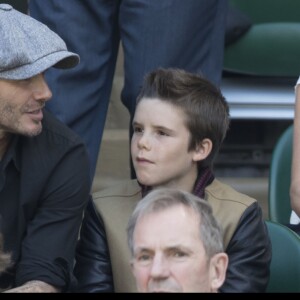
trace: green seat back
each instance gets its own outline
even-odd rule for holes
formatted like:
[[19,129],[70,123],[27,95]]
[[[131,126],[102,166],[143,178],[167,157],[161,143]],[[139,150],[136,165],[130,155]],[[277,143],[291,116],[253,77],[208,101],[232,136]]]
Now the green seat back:
[[271,161],[269,176],[268,198],[269,214],[269,219],[276,222],[284,224],[288,224],[290,219],[291,211],[289,191],[290,190],[291,172],[292,149],[293,133],[293,125],[290,125],[282,134],[276,144],[273,151]]
[[267,288],[267,292],[300,292],[300,237],[294,232],[285,226],[271,221],[265,221],[268,229],[272,245],[272,257],[270,269],[270,278],[269,283]]
[[230,5],[238,9],[249,17],[253,23],[250,29],[235,42],[226,47],[224,53],[224,70],[234,73],[255,76],[278,77],[299,77],[300,61],[299,57],[300,45],[300,1],[294,0],[231,0]]
[[300,1],[296,0],[235,0],[230,0],[229,2],[232,6],[237,8],[249,16],[254,24],[264,23],[281,22],[300,22],[300,16],[299,12],[300,6]]
[[234,73],[239,73],[247,75],[272,76],[290,77],[299,75],[300,65],[300,61],[299,57],[300,49],[300,22],[298,23],[279,23],[257,24],[256,26],[252,26],[246,34],[241,37],[238,41],[226,47],[224,57],[224,69]]

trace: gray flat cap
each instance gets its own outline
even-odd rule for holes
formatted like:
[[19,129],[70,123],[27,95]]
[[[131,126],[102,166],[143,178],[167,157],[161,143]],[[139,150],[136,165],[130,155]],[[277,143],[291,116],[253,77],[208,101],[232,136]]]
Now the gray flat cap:
[[0,79],[7,79],[16,80],[27,79],[43,72],[52,66],[58,68],[71,68],[75,66],[79,63],[79,55],[68,51],[65,42],[55,33],[45,25],[33,18],[16,10],[11,6],[7,4],[0,4]]

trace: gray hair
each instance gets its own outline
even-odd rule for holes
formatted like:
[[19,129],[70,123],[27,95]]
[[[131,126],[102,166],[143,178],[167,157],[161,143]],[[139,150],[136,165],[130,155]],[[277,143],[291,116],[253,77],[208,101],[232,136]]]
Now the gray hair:
[[151,213],[161,211],[173,206],[180,204],[193,210],[199,217],[199,238],[202,240],[206,254],[209,259],[216,254],[224,251],[222,230],[216,219],[214,218],[211,206],[207,201],[187,192],[179,190],[167,188],[159,188],[148,193],[136,206],[129,220],[127,230],[128,245],[132,256],[134,255],[133,237],[136,224],[141,217]]

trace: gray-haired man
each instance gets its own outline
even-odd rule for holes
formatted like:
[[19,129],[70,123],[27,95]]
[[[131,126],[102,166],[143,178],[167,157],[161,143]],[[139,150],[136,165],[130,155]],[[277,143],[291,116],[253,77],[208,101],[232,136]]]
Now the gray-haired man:
[[208,202],[188,192],[169,188],[159,188],[147,194],[136,206],[129,221],[127,230],[128,236],[128,243],[131,254],[131,265],[139,292],[217,292],[225,280],[228,263],[228,256],[224,251],[222,229],[213,215],[212,208]]

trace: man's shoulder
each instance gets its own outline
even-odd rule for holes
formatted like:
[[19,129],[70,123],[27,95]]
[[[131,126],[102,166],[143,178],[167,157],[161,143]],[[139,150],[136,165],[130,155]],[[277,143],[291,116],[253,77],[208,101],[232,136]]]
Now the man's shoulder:
[[50,140],[54,143],[83,143],[83,142],[79,136],[72,130],[66,125],[62,122],[50,112],[46,110],[44,110],[44,117],[42,122],[43,126],[42,133],[38,136],[36,137],[50,136],[54,138],[54,139]]
[[47,168],[55,167],[56,163],[62,159],[66,155],[70,155],[68,156],[77,160],[79,155],[83,161],[85,161],[88,165],[88,157],[85,145],[81,138],[65,125],[56,118],[50,113],[45,111],[43,120],[42,121],[42,129],[41,133],[33,137],[21,136],[18,146],[19,151],[24,153],[20,156],[26,158],[26,161],[31,161],[34,155],[35,162],[42,161],[44,165],[47,161]]

